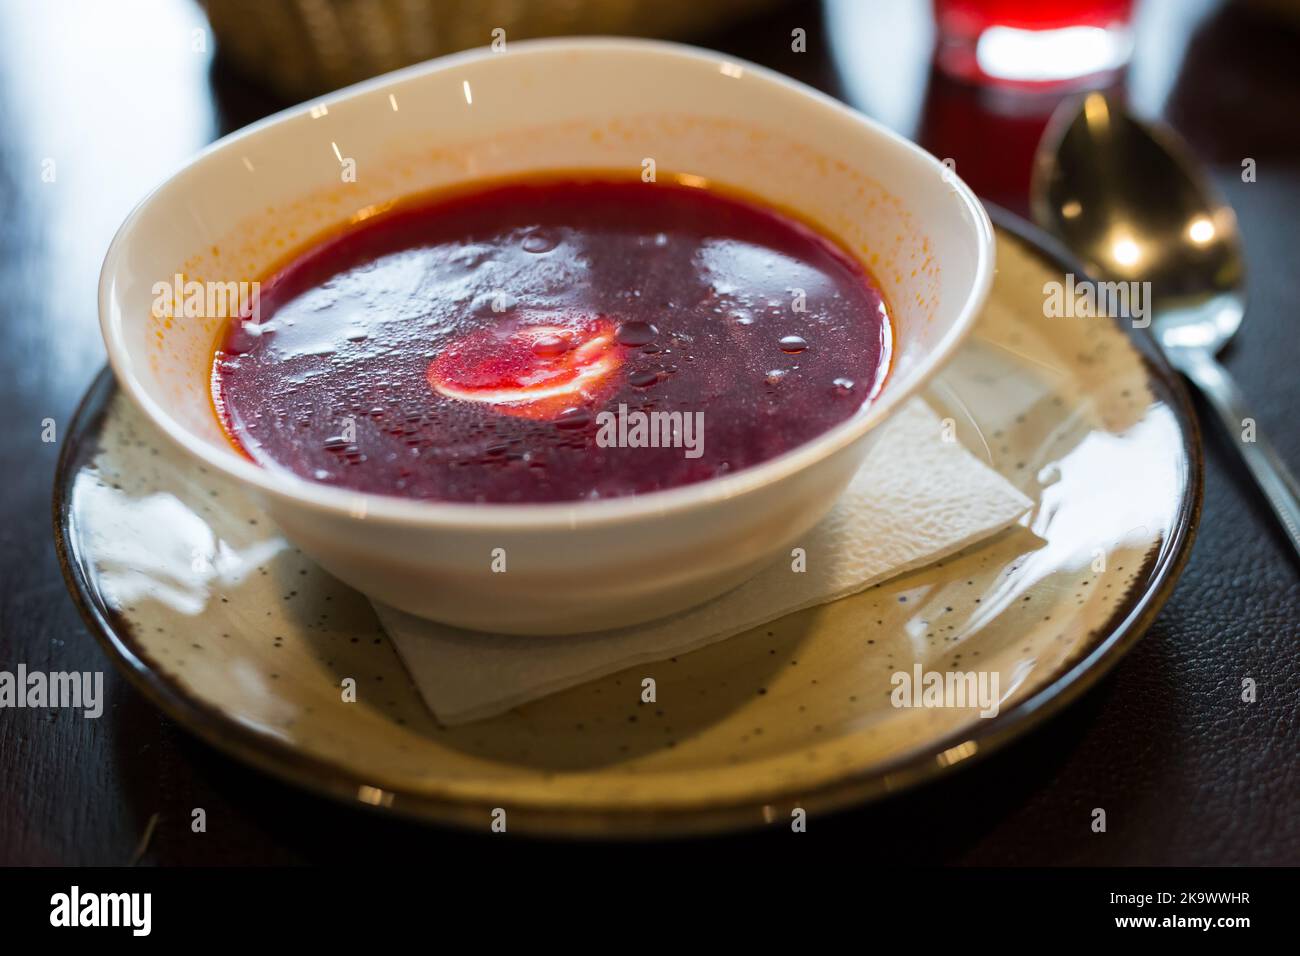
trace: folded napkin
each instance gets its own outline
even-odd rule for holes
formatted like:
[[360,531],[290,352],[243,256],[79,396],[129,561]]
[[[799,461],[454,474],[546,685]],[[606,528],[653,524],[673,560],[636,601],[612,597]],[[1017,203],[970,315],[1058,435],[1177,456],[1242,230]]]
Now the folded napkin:
[[917,398],[890,419],[857,475],[829,515],[797,544],[806,551],[806,571],[794,572],[790,554],[777,555],[773,564],[742,585],[704,605],[643,625],[582,635],[542,637],[491,635],[433,623],[377,603],[374,607],[426,703],[445,726],[494,716],[527,702],[636,665],[684,654],[802,609],[839,599],[958,551],[1015,523],[1033,503],[949,436],[934,411]]

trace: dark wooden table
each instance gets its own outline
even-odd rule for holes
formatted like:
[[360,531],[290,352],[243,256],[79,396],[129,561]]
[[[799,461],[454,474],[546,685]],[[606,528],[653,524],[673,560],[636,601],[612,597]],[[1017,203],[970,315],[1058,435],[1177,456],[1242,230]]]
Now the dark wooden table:
[[[125,864],[157,817],[139,859],[159,865],[415,860],[482,851],[486,838],[417,827],[331,804],[270,780],[214,752],[160,715],[110,667],[65,593],[52,543],[48,501],[58,444],[41,441],[46,418],[62,428],[104,359],[96,318],[96,278],[105,247],[134,202],[204,143],[281,106],[192,47],[203,14],[187,0],[0,2],[0,415],[6,439],[0,446],[0,669],[104,670],[108,708],[99,721],[56,711],[0,710],[0,864]],[[1205,437],[1208,473],[1202,526],[1187,572],[1154,628],[1111,676],[1063,715],[986,763],[891,802],[813,822],[803,852],[854,853],[858,862],[1001,864],[1300,864],[1300,572],[1230,448],[1212,432]],[[1139,48],[1127,87],[1137,110],[1167,118],[1187,136],[1238,210],[1250,263],[1250,315],[1227,361],[1290,465],[1300,471],[1300,231],[1300,30],[1234,6],[1191,0],[1150,0],[1141,8]],[[842,1],[792,6],[705,43],[762,62],[831,91],[957,161],[959,171],[990,199],[1021,209],[1028,154],[1050,105],[985,96],[929,75],[925,34],[929,6],[917,0]],[[752,849],[783,837],[772,832],[691,845],[689,852]],[[517,840],[496,844],[493,853],[548,853],[553,847]],[[1109,832],[1095,835],[1089,827],[1092,807],[1107,808]],[[808,53],[790,52],[792,28],[807,29]],[[190,833],[190,813],[205,808],[209,832]],[[1254,705],[1239,700],[1245,676],[1259,683]],[[1257,161],[1256,182],[1240,179],[1245,158]],[[609,856],[611,847],[589,846],[568,852]]]

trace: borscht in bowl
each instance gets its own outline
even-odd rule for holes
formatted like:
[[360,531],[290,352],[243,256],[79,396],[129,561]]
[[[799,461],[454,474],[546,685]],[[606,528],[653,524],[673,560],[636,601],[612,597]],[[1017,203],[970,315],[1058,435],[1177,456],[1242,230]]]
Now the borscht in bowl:
[[254,461],[301,477],[360,491],[443,501],[504,503],[590,500],[658,491],[726,475],[776,457],[839,424],[878,392],[888,369],[892,335],[884,296],[862,265],[831,240],[783,212],[699,184],[568,177],[510,182],[409,201],[313,245],[261,284],[259,316],[236,316],[220,341],[213,363],[212,389],[217,412],[230,439]]
[[271,117],[216,143],[140,203],[112,241],[100,280],[100,318],[110,361],[123,390],[162,433],[259,504],[292,545],[375,602],[472,631],[542,635],[609,630],[671,615],[720,595],[800,544],[850,482],[888,417],[927,383],[969,332],[992,282],[994,245],[990,222],[969,189],[932,155],[821,94],[762,68],[671,43],[598,38],[511,42],[508,53],[469,51],[378,78]]

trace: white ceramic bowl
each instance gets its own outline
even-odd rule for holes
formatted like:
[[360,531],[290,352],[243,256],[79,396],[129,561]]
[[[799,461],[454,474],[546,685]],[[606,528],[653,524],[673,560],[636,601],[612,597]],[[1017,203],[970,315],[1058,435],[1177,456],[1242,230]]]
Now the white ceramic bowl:
[[[974,321],[990,286],[995,259],[991,225],[971,191],[927,153],[829,98],[760,67],[678,45],[625,39],[568,39],[510,43],[507,52],[471,51],[393,73],[271,117],[215,143],[145,199],[125,221],[107,253],[98,290],[102,330],[119,383],[156,425],[203,464],[232,478],[261,503],[290,539],[332,573],[369,596],[423,617],[481,630],[533,634],[585,631],[627,625],[677,612],[737,585],[793,543],[826,513],[863,459],[877,427],[950,357]],[[180,274],[199,281],[251,281],[321,232],[372,213],[402,195],[488,178],[546,170],[640,170],[653,158],[657,172],[700,176],[798,211],[858,255],[882,285],[897,325],[893,368],[878,399],[835,428],[778,458],[726,477],[651,494],[595,502],[513,505],[434,503],[346,491],[263,469],[233,451],[213,415],[209,365],[222,318],[155,317],[153,285]],[[506,572],[492,569],[504,548]]]

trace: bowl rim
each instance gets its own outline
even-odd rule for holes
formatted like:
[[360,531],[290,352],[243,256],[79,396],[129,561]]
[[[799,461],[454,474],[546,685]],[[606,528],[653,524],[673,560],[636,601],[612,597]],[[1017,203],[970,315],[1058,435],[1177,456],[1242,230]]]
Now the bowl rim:
[[240,484],[320,514],[420,528],[495,529],[569,529],[693,511],[758,490],[792,476],[858,441],[911,398],[950,359],[973,326],[992,286],[996,242],[988,214],[968,186],[923,148],[816,89],[760,65],[709,50],[673,42],[619,37],[574,37],[512,41],[510,51],[538,55],[594,51],[659,56],[684,63],[738,66],[776,88],[798,94],[826,113],[889,140],[945,181],[956,200],[966,208],[977,241],[974,280],[953,324],[929,350],[924,367],[909,385],[881,393],[881,400],[781,455],[731,474],[678,487],[608,499],[533,503],[482,503],[433,501],[331,487],[279,470],[269,469],[198,439],[148,394],[131,370],[131,358],[111,305],[115,275],[139,220],[158,195],[184,173],[232,145],[281,122],[311,112],[315,106],[353,99],[411,78],[445,72],[461,65],[500,57],[485,46],[441,57],[378,76],[287,108],[218,139],[189,159],[136,204],[110,241],[100,273],[98,291],[100,326],[111,366],[124,391],[164,434],[194,457]]

